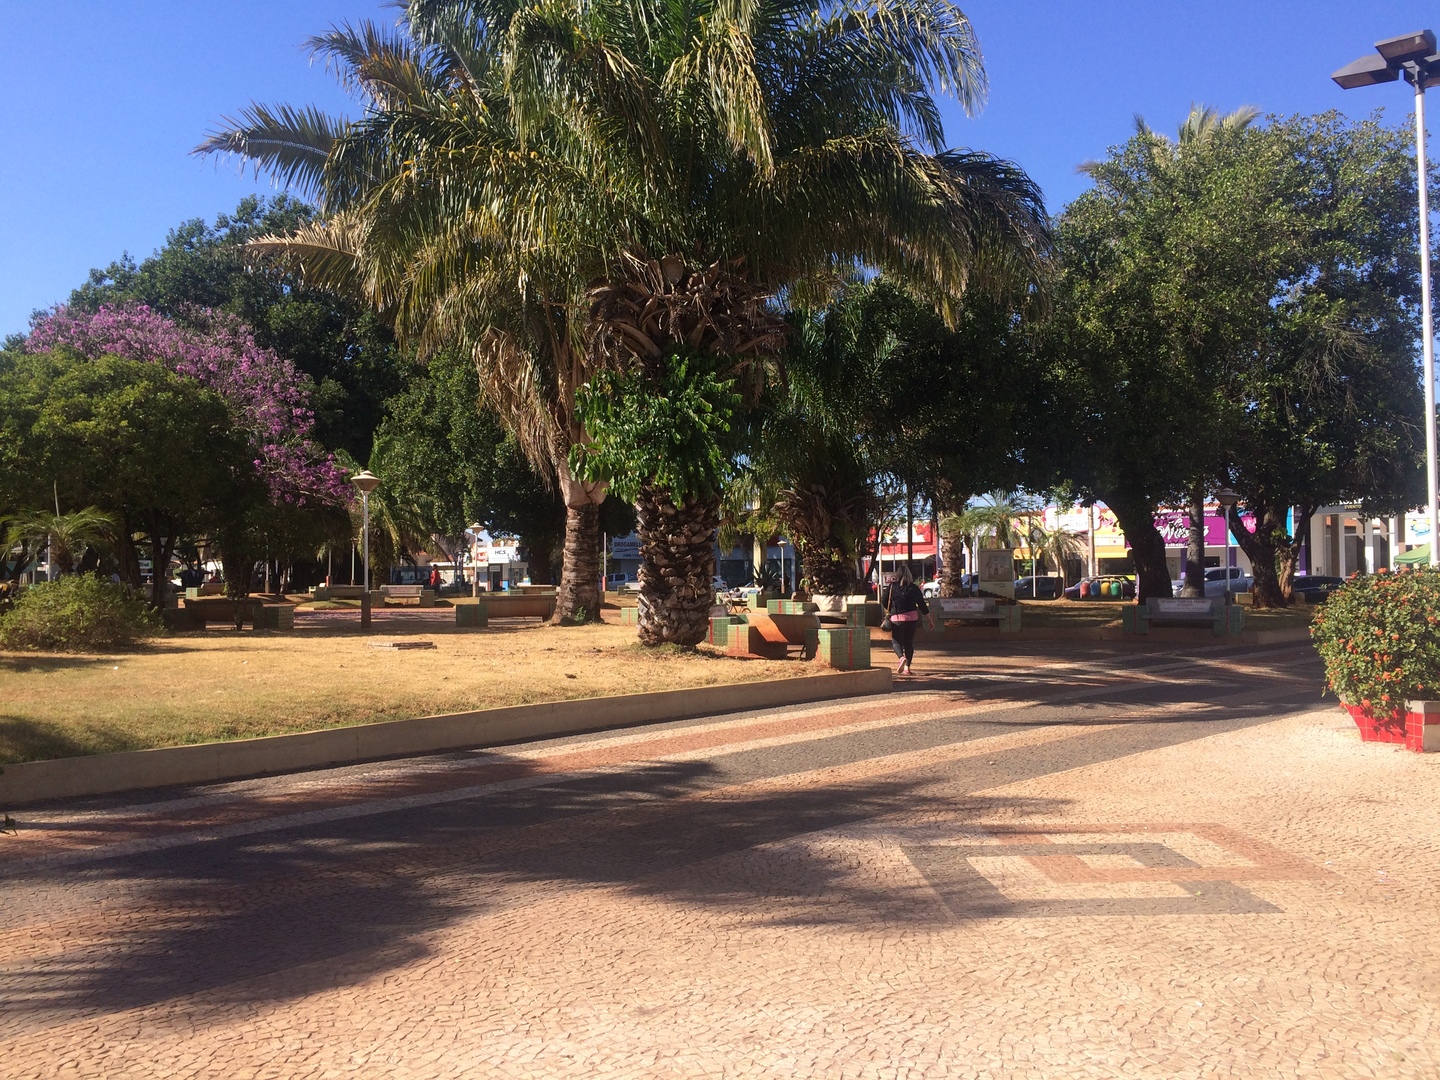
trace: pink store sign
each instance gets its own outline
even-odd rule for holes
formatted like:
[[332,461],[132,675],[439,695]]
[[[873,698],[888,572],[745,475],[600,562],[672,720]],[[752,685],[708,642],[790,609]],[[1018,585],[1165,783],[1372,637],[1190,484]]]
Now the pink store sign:
[[[1183,511],[1159,511],[1155,517],[1155,525],[1162,535],[1167,546],[1183,545],[1187,543],[1188,535],[1188,514]],[[1205,542],[1207,547],[1224,547],[1227,540],[1227,529],[1224,519],[1218,514],[1207,513],[1205,517]],[[1253,529],[1253,515],[1242,511],[1240,516],[1246,526]]]

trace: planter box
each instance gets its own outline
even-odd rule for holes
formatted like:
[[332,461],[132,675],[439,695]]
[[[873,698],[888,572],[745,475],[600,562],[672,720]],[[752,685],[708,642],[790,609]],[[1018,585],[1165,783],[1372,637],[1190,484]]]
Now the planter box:
[[1407,749],[1418,752],[1440,752],[1440,701],[1409,701],[1402,719],[1398,718],[1378,719],[1361,706],[1346,704],[1342,706],[1354,719],[1363,741],[1403,744]]
[[819,662],[837,670],[867,670],[871,665],[869,629],[865,627],[846,627],[842,628],[822,628],[817,632],[818,644],[817,658]]

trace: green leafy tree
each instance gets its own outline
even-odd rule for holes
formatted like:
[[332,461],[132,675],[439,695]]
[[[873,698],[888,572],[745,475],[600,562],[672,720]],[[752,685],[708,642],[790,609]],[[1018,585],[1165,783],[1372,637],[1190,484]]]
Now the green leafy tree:
[[1032,457],[1048,460],[1086,496],[1101,498],[1115,513],[1131,546],[1141,598],[1170,592],[1163,540],[1153,524],[1157,505],[1196,502],[1203,489],[1227,481],[1237,488],[1259,524],[1251,531],[1232,513],[1230,526],[1255,567],[1257,605],[1284,603],[1297,546],[1283,524],[1292,506],[1304,521],[1317,505],[1348,498],[1391,509],[1414,499],[1416,427],[1414,205],[1405,188],[1406,138],[1371,121],[1351,124],[1335,116],[1226,123],[1201,110],[1172,143],[1145,128],[1088,170],[1097,184],[1067,208],[1058,231],[1063,270],[1048,349],[1053,362],[1054,426],[1038,431]]
[[401,391],[412,369],[396,346],[392,330],[372,307],[358,298],[322,288],[280,264],[248,265],[244,245],[257,237],[292,231],[316,220],[314,208],[284,193],[269,198],[246,196],[231,214],[219,214],[212,226],[199,217],[182,223],[170,232],[164,245],[138,265],[127,254],[104,269],[92,270],[86,283],[71,293],[69,307],[92,312],[136,301],[183,323],[195,308],[224,311],[240,318],[252,329],[257,343],[294,363],[315,385],[308,398],[315,413],[315,437],[329,449],[340,449],[361,460],[368,458],[372,438],[387,399]]
[[433,357],[426,372],[387,405],[387,415],[378,431],[372,467],[394,499],[411,507],[414,518],[433,536],[457,537],[474,522],[495,533],[512,533],[521,537],[522,556],[531,566],[531,579],[539,584],[553,581],[567,514],[554,483],[547,486],[495,415],[479,405],[480,391],[476,366],[447,352]]
[[152,603],[161,604],[164,571],[180,538],[217,529],[241,507],[266,499],[263,486],[253,471],[247,442],[220,396],[156,364],[105,356],[91,361],[61,348],[46,353],[13,355],[0,374],[0,396],[6,416],[3,470],[18,480],[7,497],[32,506],[52,495],[64,503],[96,507],[115,522],[114,545],[122,578],[137,589],[142,584],[136,537],[144,537],[154,567]]

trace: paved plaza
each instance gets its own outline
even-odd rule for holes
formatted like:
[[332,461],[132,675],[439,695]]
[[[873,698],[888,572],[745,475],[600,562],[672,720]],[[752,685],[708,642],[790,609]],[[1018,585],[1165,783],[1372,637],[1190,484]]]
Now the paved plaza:
[[887,696],[680,722],[542,743],[16,812],[19,833],[0,838],[0,1073],[7,1077],[593,1077],[1058,1078],[1437,1077],[1440,1066],[1440,759],[1358,741],[1352,722],[1318,693],[1322,675],[1310,647],[1101,650],[1036,643],[916,658],[922,674]]

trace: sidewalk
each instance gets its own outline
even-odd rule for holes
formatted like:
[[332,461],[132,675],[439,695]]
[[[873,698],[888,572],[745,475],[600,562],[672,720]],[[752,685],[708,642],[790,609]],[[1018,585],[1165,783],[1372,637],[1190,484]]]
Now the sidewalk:
[[0,986],[9,1022],[0,1049],[7,1076],[548,1077],[1430,1077],[1440,1070],[1440,949],[1431,928],[1440,914],[1440,759],[1359,742],[1349,719],[1318,696],[1318,666],[1307,648],[1140,654],[1108,673],[1092,653],[917,656],[922,676],[893,696],[686,722],[470,754],[397,762],[22,814],[20,835],[0,839]]

